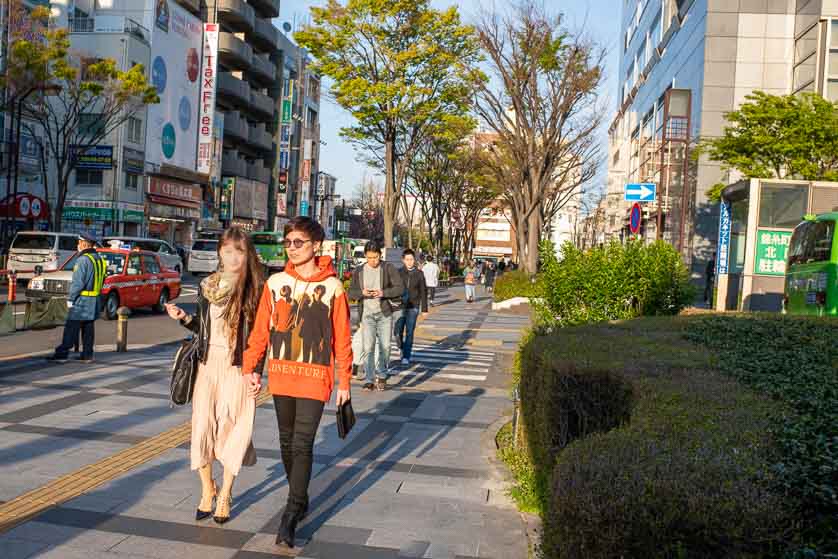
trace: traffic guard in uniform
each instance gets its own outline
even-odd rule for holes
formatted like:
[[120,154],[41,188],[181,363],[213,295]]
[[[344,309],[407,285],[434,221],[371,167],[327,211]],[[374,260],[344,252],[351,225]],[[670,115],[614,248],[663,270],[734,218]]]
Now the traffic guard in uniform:
[[62,342],[55,350],[51,360],[62,362],[67,360],[70,349],[75,346],[81,331],[82,337],[82,351],[79,359],[85,363],[93,362],[94,334],[94,324],[101,311],[100,295],[106,274],[106,262],[95,250],[96,240],[88,234],[80,234],[77,246],[78,253],[73,270],[72,280],[67,299],[68,311]]

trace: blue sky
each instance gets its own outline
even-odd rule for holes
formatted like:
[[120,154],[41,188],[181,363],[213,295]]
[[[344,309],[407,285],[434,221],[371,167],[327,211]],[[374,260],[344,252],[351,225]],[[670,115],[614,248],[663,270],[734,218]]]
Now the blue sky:
[[[584,27],[590,35],[608,50],[606,69],[606,81],[602,93],[608,97],[610,113],[614,114],[617,92],[619,55],[620,13],[623,4],[622,0],[545,0],[546,5],[565,14],[568,26],[572,29]],[[320,169],[337,177],[337,190],[342,196],[351,197],[366,173],[372,177],[375,173],[357,161],[354,149],[340,138],[339,129],[352,124],[352,117],[337,105],[321,97],[321,138],[326,144],[321,151]],[[295,19],[298,24],[307,18],[310,7],[325,4],[320,0],[281,0],[280,18],[274,21],[280,27],[282,22],[293,23]],[[477,0],[433,0],[436,7],[446,7],[456,3],[460,8],[464,21],[471,22],[483,6],[489,6],[489,2]],[[602,141],[607,141],[603,130]],[[500,6],[507,4],[501,0]]]

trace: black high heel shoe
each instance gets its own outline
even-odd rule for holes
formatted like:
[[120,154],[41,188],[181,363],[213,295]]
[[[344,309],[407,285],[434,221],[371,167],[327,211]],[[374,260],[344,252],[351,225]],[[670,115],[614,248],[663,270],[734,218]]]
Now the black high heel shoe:
[[[209,518],[212,514],[213,510],[213,502],[217,495],[217,486],[213,483],[213,493],[210,500],[210,510],[202,510],[200,507],[201,502],[196,509],[196,514],[195,518],[197,522]],[[203,503],[203,495],[201,501]]]

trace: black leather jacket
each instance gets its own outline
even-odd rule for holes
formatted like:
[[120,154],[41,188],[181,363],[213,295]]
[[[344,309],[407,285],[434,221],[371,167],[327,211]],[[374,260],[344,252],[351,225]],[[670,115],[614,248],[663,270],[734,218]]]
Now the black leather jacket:
[[[197,299],[197,311],[195,315],[188,315],[179,322],[197,335],[199,339],[198,348],[198,359],[204,365],[207,360],[211,329],[210,302],[199,292]],[[245,320],[240,320],[236,341],[236,345],[231,366],[242,367],[243,355],[253,324],[247,324]],[[261,366],[257,370],[261,371]]]

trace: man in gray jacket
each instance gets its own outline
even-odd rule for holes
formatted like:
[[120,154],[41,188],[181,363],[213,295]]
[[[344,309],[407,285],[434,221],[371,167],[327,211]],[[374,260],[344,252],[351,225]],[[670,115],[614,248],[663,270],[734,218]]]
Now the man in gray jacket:
[[94,324],[101,311],[100,295],[106,274],[106,263],[95,250],[95,239],[83,233],[79,238],[77,246],[77,254],[67,300],[67,304],[69,308],[64,330],[62,343],[55,350],[55,354],[48,359],[63,362],[67,360],[70,349],[75,346],[81,330],[82,338],[82,352],[79,359],[83,362],[90,363],[93,359],[94,337]]
[[[359,312],[363,341],[363,350],[366,357],[364,390],[386,390],[386,382],[388,375],[390,351],[393,328],[393,304],[400,305],[404,292],[404,287],[400,273],[393,265],[381,261],[381,247],[371,240],[365,246],[366,264],[353,270],[349,291],[350,299],[359,301]],[[378,350],[376,361],[376,345]]]

